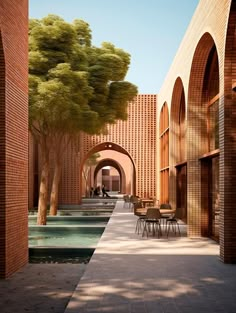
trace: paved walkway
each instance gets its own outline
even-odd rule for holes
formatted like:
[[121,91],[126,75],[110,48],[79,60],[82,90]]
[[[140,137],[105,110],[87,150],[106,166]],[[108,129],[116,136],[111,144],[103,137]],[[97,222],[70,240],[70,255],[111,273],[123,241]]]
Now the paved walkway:
[[23,268],[6,280],[0,279],[0,313],[63,313],[77,284],[84,272],[87,265],[83,264],[28,264]]
[[[223,264],[219,259],[219,246],[213,241],[201,238],[197,239],[191,239],[184,236],[178,238],[173,236],[168,239],[164,236],[160,239],[154,238],[144,238],[134,233],[136,218],[128,209],[123,207],[123,201],[118,201],[116,207],[96,250],[67,307],[65,313],[96,313],[100,312],[113,313],[215,313],[236,313],[236,265]],[[180,230],[185,234],[185,226],[183,225]]]

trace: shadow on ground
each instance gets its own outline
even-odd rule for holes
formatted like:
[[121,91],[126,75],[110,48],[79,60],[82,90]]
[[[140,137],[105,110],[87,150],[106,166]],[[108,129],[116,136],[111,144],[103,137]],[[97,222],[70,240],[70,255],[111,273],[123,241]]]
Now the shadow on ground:
[[19,271],[7,280],[0,280],[0,313],[63,313],[68,303],[75,288],[84,272],[86,265],[84,264],[29,264]]

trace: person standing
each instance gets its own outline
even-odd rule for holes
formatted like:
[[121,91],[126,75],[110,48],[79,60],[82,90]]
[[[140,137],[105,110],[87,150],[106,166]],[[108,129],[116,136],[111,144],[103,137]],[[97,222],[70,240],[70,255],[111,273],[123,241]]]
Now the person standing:
[[105,197],[110,197],[108,193],[106,192],[105,185],[103,185],[102,188],[102,196]]

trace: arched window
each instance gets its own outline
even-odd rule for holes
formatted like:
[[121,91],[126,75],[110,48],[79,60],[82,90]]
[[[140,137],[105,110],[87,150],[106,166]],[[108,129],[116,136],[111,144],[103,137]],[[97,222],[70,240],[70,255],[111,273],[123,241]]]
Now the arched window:
[[213,47],[209,55],[205,75],[205,92],[207,99],[207,137],[208,143],[207,145],[208,149],[207,153],[213,151],[219,148],[219,71],[218,58],[215,45]]
[[161,203],[165,203],[169,201],[169,118],[168,107],[166,103],[165,102],[161,110],[160,117],[160,191],[161,191],[160,195],[160,199]]
[[185,145],[186,133],[186,126],[185,101],[184,90],[182,90],[180,103],[179,112],[179,118],[178,122],[179,126],[179,162],[185,161],[186,159],[186,149]]
[[204,197],[204,203],[207,202],[204,206],[204,210],[201,212],[206,212],[208,217],[208,222],[207,235],[219,241],[219,207],[220,203],[219,182],[219,109],[219,67],[216,46],[213,45],[208,56],[204,77],[203,91],[202,92],[203,105],[206,105],[206,133],[205,156],[201,159],[202,169],[202,197]]

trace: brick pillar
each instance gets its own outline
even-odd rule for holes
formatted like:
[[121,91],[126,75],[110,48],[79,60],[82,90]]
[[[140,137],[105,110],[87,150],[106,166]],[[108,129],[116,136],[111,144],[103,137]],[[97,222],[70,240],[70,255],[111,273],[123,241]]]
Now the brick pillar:
[[236,238],[236,194],[235,190],[236,174],[236,128],[235,124],[236,118],[236,96],[234,95],[230,98],[225,95],[224,104],[224,114],[220,114],[221,117],[220,122],[220,193],[221,196],[220,201],[220,217],[221,215],[220,224],[220,259],[226,263],[236,263],[236,244],[235,246]]
[[0,170],[0,278],[5,278],[9,276],[27,263],[28,259],[28,150],[28,47],[27,43],[28,37],[28,0],[1,0],[0,3]]
[[226,263],[236,263],[236,247],[235,243],[236,239],[236,192],[235,188],[236,178],[236,102],[236,38],[235,34],[236,26],[236,5],[235,1],[232,1],[227,33],[225,57],[224,80],[224,96],[221,100],[220,107],[220,118],[219,122],[220,132],[220,208],[220,259]]

